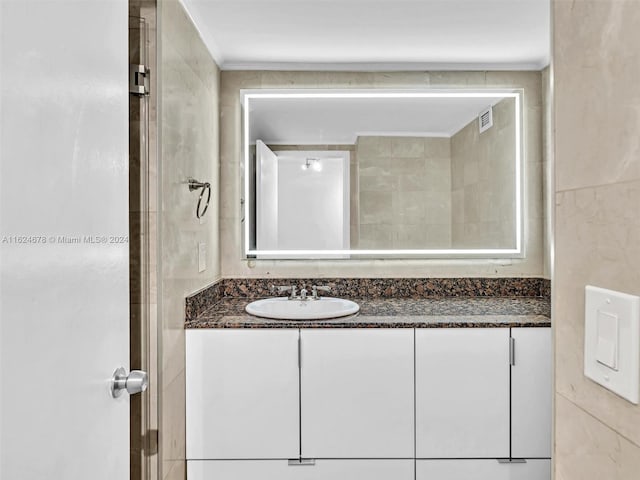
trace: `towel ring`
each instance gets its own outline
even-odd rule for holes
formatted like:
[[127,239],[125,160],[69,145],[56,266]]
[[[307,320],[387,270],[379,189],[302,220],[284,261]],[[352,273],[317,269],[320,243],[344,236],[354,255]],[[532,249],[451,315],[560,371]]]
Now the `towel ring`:
[[[202,218],[205,214],[208,208],[210,202],[211,196],[211,187],[209,182],[200,182],[190,177],[188,180],[189,191],[194,191],[200,189],[200,193],[196,209],[196,218],[198,219]],[[207,196],[204,206],[201,212],[201,205],[206,190]]]

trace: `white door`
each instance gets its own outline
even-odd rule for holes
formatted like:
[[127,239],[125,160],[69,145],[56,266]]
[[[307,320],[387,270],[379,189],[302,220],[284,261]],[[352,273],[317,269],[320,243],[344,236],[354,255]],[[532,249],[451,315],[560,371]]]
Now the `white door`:
[[128,207],[128,13],[126,0],[92,1],[19,1],[0,1],[1,37],[0,79],[1,99],[0,179],[0,478],[4,480],[31,479],[98,480],[126,479],[129,475],[129,399],[126,394],[115,400],[109,392],[109,380],[117,366],[129,367]]
[[259,250],[275,250],[279,249],[278,238],[278,158],[272,150],[260,140],[256,141],[256,248]]
[[[346,151],[276,151],[278,162],[278,247],[283,250],[348,250],[350,246],[350,220],[349,185],[350,153]],[[324,258],[340,257],[333,254],[315,253],[313,257]]]
[[435,329],[416,329],[416,457],[423,458],[502,458],[509,457],[509,328],[481,328]]
[[299,331],[295,329],[195,329],[186,331],[186,409],[187,459],[234,459],[295,458],[299,456],[299,386],[298,345]]
[[413,329],[314,329],[301,331],[301,434],[302,458],[414,458],[414,378]]
[[551,328],[511,328],[511,335],[514,340],[514,364],[512,368],[512,456],[518,458],[525,458],[536,457],[547,458],[551,457],[552,419],[552,385],[551,381],[552,371],[552,351]]

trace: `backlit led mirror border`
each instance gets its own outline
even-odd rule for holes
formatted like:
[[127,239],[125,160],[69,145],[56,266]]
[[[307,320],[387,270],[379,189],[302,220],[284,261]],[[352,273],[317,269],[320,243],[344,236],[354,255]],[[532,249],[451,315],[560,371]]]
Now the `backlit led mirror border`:
[[[473,259],[524,258],[523,229],[524,222],[523,155],[523,89],[511,88],[502,89],[490,88],[459,89],[453,88],[434,88],[417,90],[360,89],[347,90],[305,89],[252,89],[241,90],[243,161],[243,217],[242,236],[244,258],[257,260],[266,259],[308,260],[319,259],[400,259],[404,258]],[[432,249],[341,249],[324,250],[305,249],[283,250],[258,249],[251,245],[252,213],[250,209],[251,183],[247,172],[251,172],[251,102],[262,99],[373,99],[468,98],[479,99],[514,98],[515,130],[514,174],[515,206],[515,248],[454,248]]]

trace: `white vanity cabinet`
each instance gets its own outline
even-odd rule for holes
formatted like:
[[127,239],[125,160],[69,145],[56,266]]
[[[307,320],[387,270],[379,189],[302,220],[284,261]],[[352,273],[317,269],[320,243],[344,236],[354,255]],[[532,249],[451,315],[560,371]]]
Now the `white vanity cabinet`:
[[416,457],[421,458],[494,458],[509,457],[509,328],[428,328],[416,330]]
[[348,480],[362,478],[374,480],[550,480],[551,437],[551,328],[495,328],[441,328],[195,329],[186,331],[186,364],[187,460],[189,480]]
[[517,463],[500,463],[493,459],[457,459],[453,460],[416,460],[416,480],[551,480],[551,461],[547,459],[535,459]]
[[298,329],[195,329],[186,331],[186,459],[294,458],[299,456],[299,402]]
[[550,328],[511,328],[511,334],[514,344],[512,375],[512,402],[512,456],[516,458],[547,458],[551,456],[552,396],[551,388],[552,366],[552,341]]
[[319,329],[301,330],[301,435],[302,457],[315,458],[414,458],[414,355],[413,351],[414,329],[365,329]]

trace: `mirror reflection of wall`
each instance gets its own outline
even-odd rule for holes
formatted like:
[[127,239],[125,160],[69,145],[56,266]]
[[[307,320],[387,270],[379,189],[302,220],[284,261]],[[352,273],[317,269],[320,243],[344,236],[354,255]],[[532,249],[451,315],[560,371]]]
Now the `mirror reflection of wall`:
[[467,248],[512,248],[515,225],[515,173],[514,169],[515,133],[514,99],[503,99],[493,107],[493,126],[481,133],[476,118],[448,137],[377,136],[358,137],[356,148],[359,176],[359,241],[352,248],[368,249]]
[[[255,104],[252,109],[251,136],[264,135],[265,144],[257,138],[251,148],[256,164],[256,225],[254,242],[258,250],[380,250],[516,249],[517,213],[516,165],[519,158],[517,94],[489,97],[426,99],[398,105],[394,112],[391,101],[346,102],[337,110],[338,102],[331,98],[329,105],[297,103],[287,99],[281,104],[270,98],[265,105]],[[346,155],[341,174],[330,179],[327,172],[323,188],[320,180],[324,175],[310,175],[303,163],[318,157],[331,158],[339,153]],[[261,178],[261,147],[272,153],[267,156],[280,165],[277,203],[271,202],[263,195],[270,190]],[[339,208],[333,200],[338,197],[343,201]],[[302,106],[311,107],[301,116]]]

